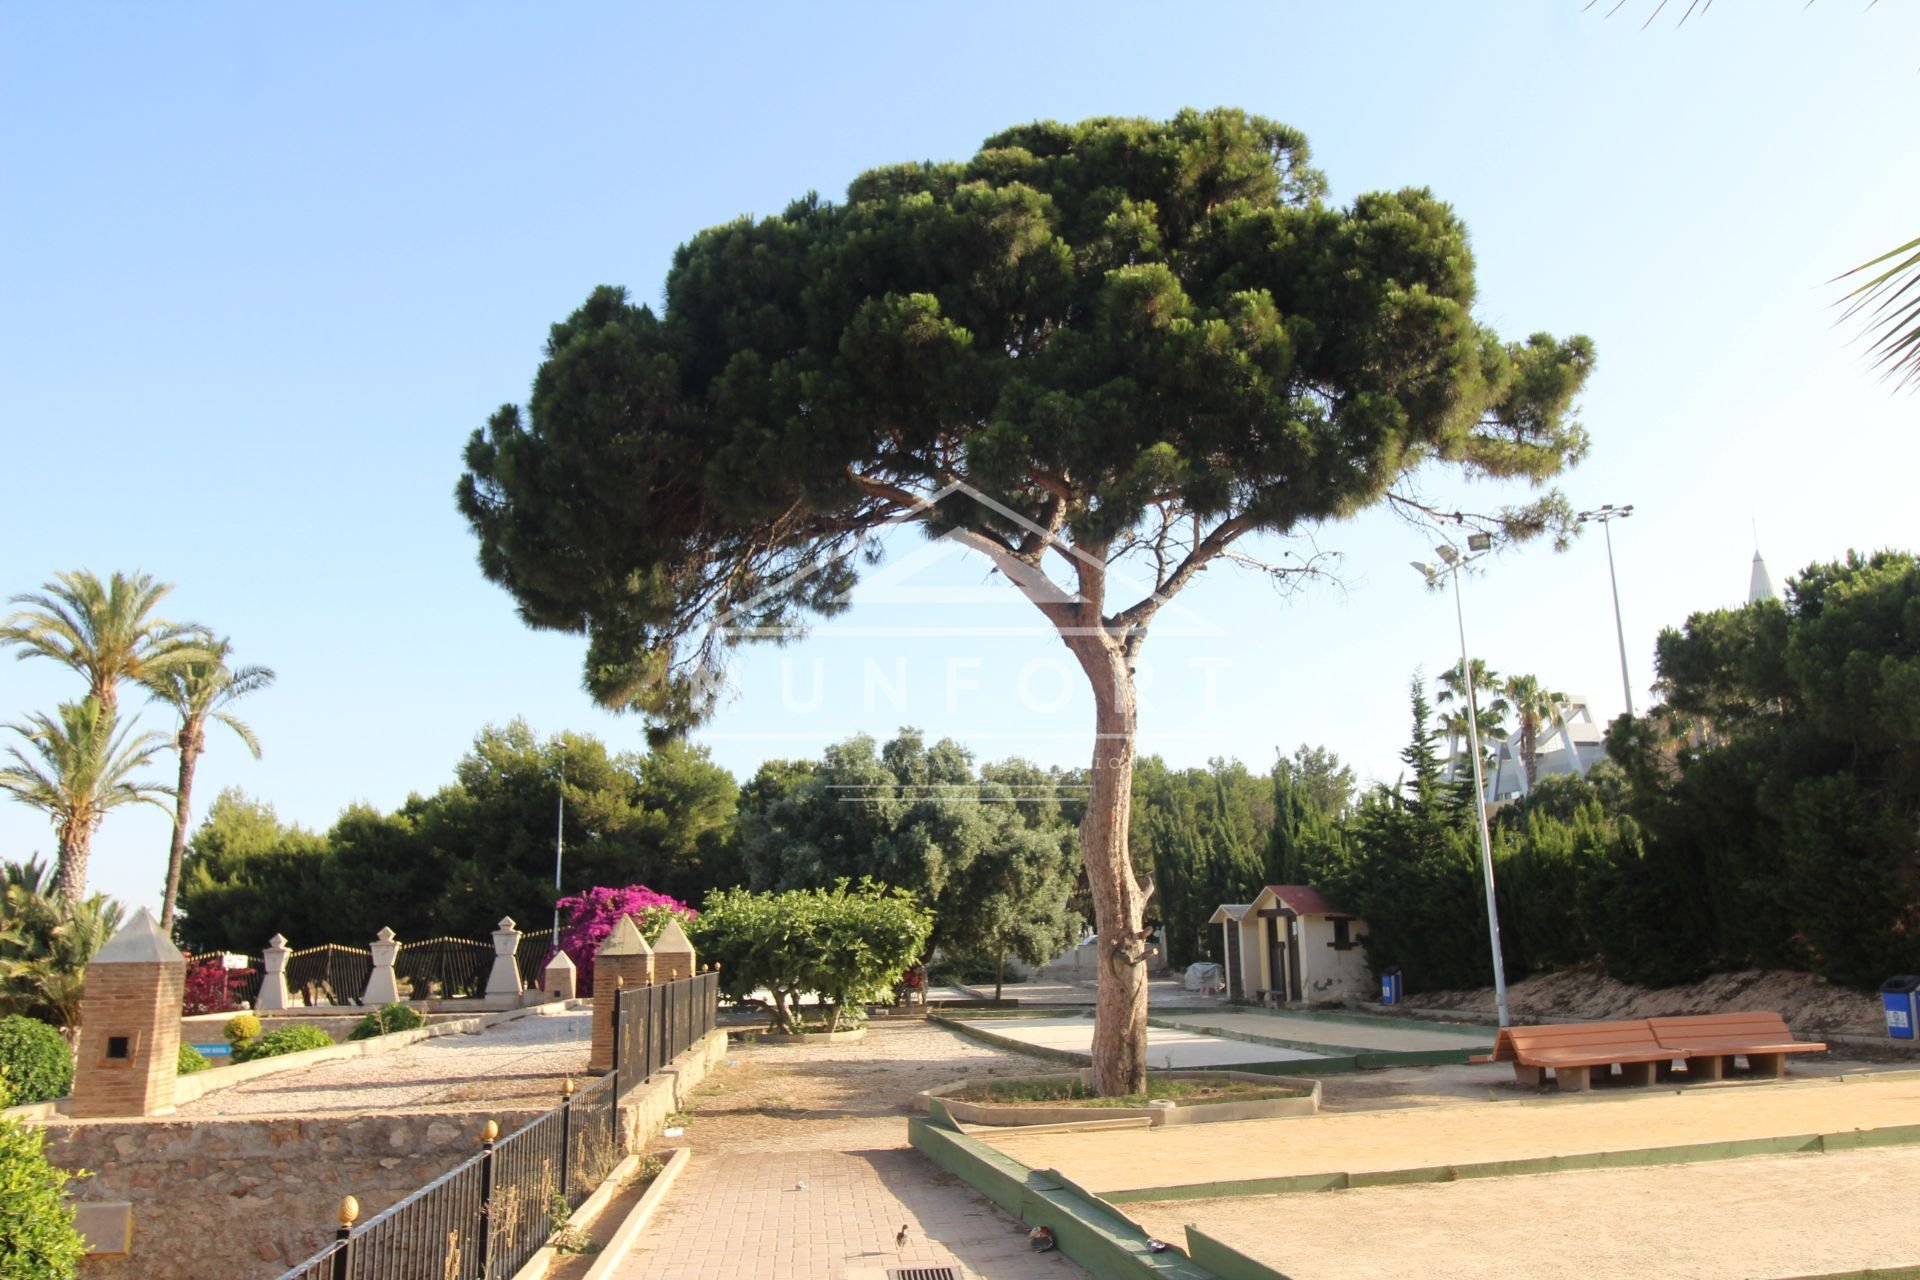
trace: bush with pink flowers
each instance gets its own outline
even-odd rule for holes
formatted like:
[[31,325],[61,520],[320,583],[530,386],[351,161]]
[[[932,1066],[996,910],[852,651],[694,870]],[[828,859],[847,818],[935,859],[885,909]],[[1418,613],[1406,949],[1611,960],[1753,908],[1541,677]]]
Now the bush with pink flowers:
[[638,928],[649,943],[657,939],[672,917],[691,922],[699,913],[681,901],[638,884],[619,888],[594,887],[579,895],[560,898],[557,904],[566,921],[561,934],[561,948],[574,961],[578,976],[577,992],[582,996],[592,995],[592,979],[595,953],[613,931],[622,915],[632,915]]

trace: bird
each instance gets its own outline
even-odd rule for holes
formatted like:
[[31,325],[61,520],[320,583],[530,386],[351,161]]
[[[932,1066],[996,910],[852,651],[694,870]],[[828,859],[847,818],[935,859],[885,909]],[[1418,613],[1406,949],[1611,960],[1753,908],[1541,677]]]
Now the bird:
[[909,1234],[909,1224],[902,1224],[895,1236],[896,1249],[903,1249]]

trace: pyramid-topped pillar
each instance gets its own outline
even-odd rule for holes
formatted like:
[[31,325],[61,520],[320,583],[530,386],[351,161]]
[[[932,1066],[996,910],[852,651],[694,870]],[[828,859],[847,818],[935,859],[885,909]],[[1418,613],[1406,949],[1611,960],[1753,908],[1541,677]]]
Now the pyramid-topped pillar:
[[654,964],[653,971],[654,981],[660,983],[691,977],[695,975],[695,950],[677,917],[672,917],[653,945]]
[[624,915],[595,955],[593,982],[592,1038],[590,1048],[589,1071],[602,1074],[612,1069],[614,1040],[613,1007],[616,992],[621,986],[636,987],[651,985],[654,980],[654,954],[630,915]]
[[83,978],[82,1025],[77,1049],[70,1115],[76,1118],[156,1116],[173,1112],[186,961],[144,906],[88,963]]

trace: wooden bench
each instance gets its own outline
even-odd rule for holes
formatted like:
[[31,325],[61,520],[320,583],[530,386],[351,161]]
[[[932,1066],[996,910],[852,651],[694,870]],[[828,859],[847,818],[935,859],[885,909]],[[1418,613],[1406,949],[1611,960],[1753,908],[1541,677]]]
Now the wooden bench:
[[1656,1068],[1682,1055],[1660,1043],[1645,1019],[1503,1028],[1499,1031],[1493,1053],[1478,1061],[1512,1061],[1517,1080],[1538,1087],[1549,1068],[1562,1091],[1578,1091],[1590,1088],[1596,1068],[1607,1079],[1617,1065],[1623,1084],[1651,1084]]
[[1712,1080],[1722,1079],[1734,1056],[1745,1057],[1754,1075],[1777,1077],[1784,1073],[1785,1054],[1827,1051],[1824,1042],[1797,1042],[1779,1012],[1751,1012],[1677,1017],[1657,1017],[1646,1020],[1659,1044],[1686,1060],[1688,1078]]

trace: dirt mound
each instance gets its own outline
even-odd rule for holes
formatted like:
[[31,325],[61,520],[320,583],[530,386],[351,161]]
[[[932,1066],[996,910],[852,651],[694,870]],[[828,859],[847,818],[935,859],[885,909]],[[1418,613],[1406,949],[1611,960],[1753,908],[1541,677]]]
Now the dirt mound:
[[[1823,978],[1800,972],[1752,970],[1714,975],[1691,985],[1652,989],[1633,986],[1611,979],[1592,966],[1536,976],[1509,986],[1509,1007],[1516,1022],[1576,1019],[1612,1019],[1750,1011],[1778,1011],[1795,1030],[1805,1034],[1884,1035],[1885,1027],[1879,997],[1832,985]],[[1409,1007],[1456,1011],[1491,1023],[1495,1016],[1494,992],[1488,989],[1414,994],[1406,1000]]]

